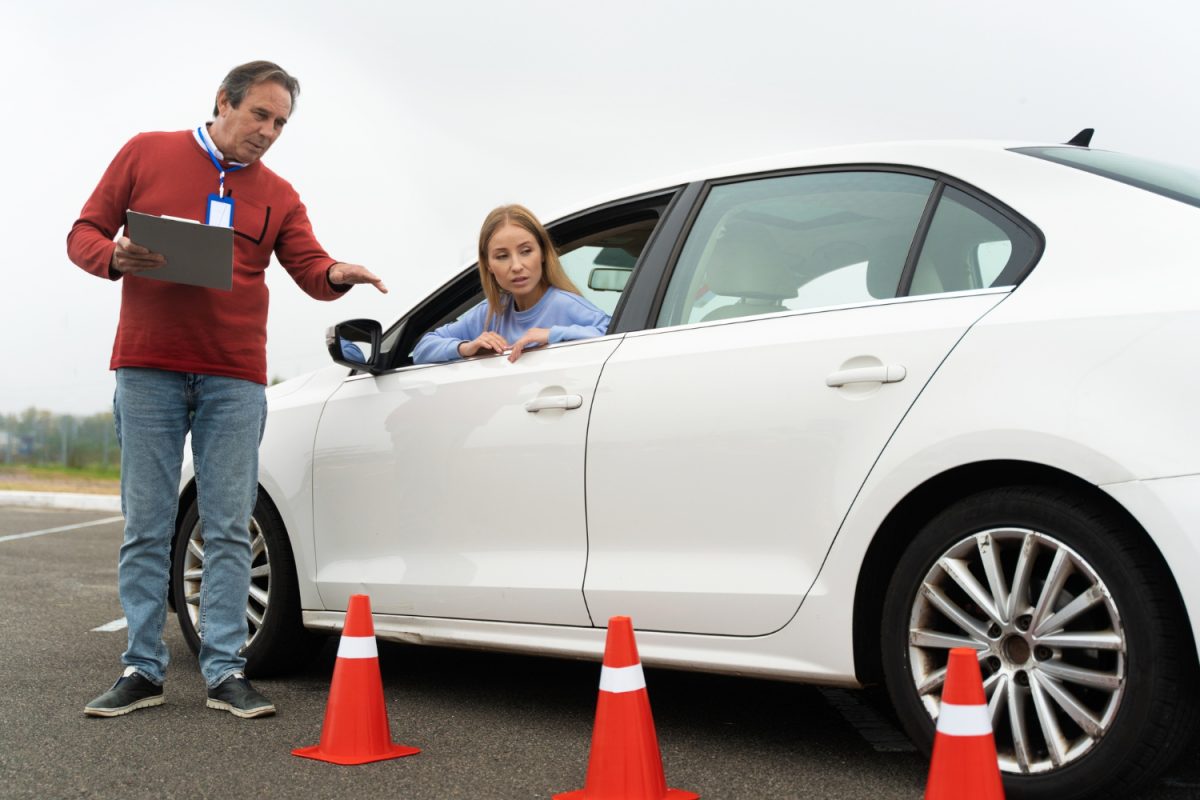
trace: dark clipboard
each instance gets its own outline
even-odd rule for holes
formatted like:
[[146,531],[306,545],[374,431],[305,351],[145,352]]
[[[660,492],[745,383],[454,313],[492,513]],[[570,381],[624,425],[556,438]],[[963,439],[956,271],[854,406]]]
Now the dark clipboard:
[[208,225],[188,220],[144,214],[130,210],[126,215],[125,235],[133,242],[165,256],[166,264],[161,267],[136,273],[141,277],[228,291],[232,289],[233,261],[233,228]]

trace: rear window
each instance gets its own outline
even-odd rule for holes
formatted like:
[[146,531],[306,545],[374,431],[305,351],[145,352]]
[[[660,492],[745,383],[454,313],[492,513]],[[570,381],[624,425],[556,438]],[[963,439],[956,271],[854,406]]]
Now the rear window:
[[1013,151],[1072,167],[1133,186],[1195,206],[1200,207],[1200,171],[1114,152],[1065,146],[1013,148]]

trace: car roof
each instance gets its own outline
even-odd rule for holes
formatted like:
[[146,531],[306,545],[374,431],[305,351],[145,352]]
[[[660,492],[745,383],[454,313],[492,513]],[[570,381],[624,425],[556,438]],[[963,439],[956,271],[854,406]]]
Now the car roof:
[[1040,142],[1009,140],[908,140],[837,145],[793,151],[690,170],[610,191],[558,209],[558,213],[547,215],[546,219],[555,220],[618,200],[653,193],[693,182],[791,169],[840,164],[888,164],[926,168],[950,173],[957,165],[1012,158],[1011,148],[1035,146],[1066,146]]

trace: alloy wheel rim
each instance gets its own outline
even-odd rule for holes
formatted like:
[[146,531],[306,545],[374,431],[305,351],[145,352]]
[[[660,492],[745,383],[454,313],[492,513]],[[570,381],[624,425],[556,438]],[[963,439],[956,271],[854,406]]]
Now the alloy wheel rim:
[[926,574],[914,600],[909,623],[909,658],[916,690],[929,715],[937,717],[950,647],[969,647],[978,653],[1001,770],[1028,775],[1056,770],[1084,756],[1109,732],[1126,689],[1127,661],[1126,637],[1113,596],[1090,564],[1066,544],[1044,533],[1029,529],[995,528],[972,534],[947,549]]
[[[255,518],[251,517],[248,525],[251,543],[251,579],[245,614],[248,627],[247,641],[242,648],[242,653],[251,645],[261,629],[268,610],[270,578],[270,552],[261,528]],[[189,534],[182,572],[184,601],[194,631],[200,636],[199,614],[204,560],[204,542],[201,522],[197,521]]]

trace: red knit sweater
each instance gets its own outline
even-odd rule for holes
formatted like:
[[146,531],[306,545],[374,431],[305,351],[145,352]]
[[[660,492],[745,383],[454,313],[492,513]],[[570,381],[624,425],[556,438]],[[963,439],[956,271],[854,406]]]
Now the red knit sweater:
[[[266,384],[266,327],[269,296],[264,274],[273,252],[298,285],[313,298],[331,300],[344,294],[329,285],[326,271],[335,262],[316,241],[303,203],[290,184],[258,162],[225,176],[226,193],[234,198],[234,271],[231,291],[209,289],[128,275],[122,277],[122,307],[109,368],[142,367],[233,377]],[[218,191],[218,172],[190,131],[138,134],[126,144],[112,161],[68,235],[68,254],[75,264],[99,277],[112,278],[110,267],[116,233],[125,225],[126,210],[204,221],[209,194]]]

